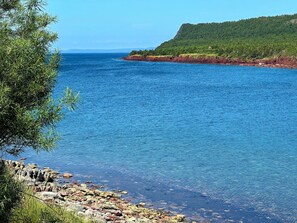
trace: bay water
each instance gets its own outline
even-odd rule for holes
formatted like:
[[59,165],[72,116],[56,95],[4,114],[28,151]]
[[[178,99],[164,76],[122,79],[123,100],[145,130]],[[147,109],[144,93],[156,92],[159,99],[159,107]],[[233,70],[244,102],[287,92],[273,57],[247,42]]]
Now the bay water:
[[82,181],[88,179],[100,184],[105,184],[112,189],[123,189],[129,191],[128,198],[135,202],[143,201],[155,207],[161,207],[185,214],[193,219],[220,222],[234,221],[239,222],[297,222],[297,70],[235,66],[141,62],[125,61],[121,59],[126,54],[64,54],[60,69],[56,93],[57,97],[68,86],[79,92],[81,99],[75,112],[67,112],[65,119],[57,126],[62,138],[54,152],[36,154],[28,149],[24,155],[30,161],[62,171],[69,171]]

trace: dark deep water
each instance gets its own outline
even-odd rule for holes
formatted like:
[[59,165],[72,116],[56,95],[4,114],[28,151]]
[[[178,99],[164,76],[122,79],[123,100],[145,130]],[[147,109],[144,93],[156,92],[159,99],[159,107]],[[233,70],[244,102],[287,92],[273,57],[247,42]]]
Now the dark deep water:
[[49,154],[43,152],[37,156],[30,151],[25,154],[29,162],[34,162],[63,171],[71,171],[81,180],[92,178],[93,182],[105,184],[114,189],[118,188],[128,190],[133,201],[144,201],[158,207],[163,207],[182,212],[195,219],[203,218],[215,222],[225,222],[229,219],[246,222],[297,222],[297,70],[231,66],[163,63],[129,62],[118,59],[125,54],[64,54],[61,66],[57,92],[68,86],[80,92],[81,100],[79,107],[74,113],[69,113],[58,128],[63,137],[55,151]]

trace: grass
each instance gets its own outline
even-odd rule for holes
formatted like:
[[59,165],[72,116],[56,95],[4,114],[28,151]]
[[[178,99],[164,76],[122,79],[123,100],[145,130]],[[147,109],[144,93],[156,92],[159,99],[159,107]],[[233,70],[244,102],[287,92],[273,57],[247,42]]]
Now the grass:
[[149,57],[154,58],[162,58],[173,57],[173,55],[150,55],[147,57],[151,58]]
[[21,202],[18,207],[13,210],[10,218],[9,223],[38,223],[42,222],[47,223],[84,223],[91,222],[78,217],[74,213],[66,211],[64,208],[53,204],[46,204],[42,201],[35,197],[31,191],[27,189],[24,194],[24,196]]
[[206,57],[216,57],[219,55],[217,54],[212,53],[214,54],[206,54],[192,53],[188,53],[186,54],[181,54],[178,56],[183,57],[189,57],[193,58]]
[[33,192],[22,183],[14,179],[13,175],[9,172],[5,166],[3,161],[0,158],[0,222],[3,223],[87,223],[92,222],[84,219],[83,219],[71,212],[67,211],[62,207],[54,204],[46,204],[38,198],[34,196]]

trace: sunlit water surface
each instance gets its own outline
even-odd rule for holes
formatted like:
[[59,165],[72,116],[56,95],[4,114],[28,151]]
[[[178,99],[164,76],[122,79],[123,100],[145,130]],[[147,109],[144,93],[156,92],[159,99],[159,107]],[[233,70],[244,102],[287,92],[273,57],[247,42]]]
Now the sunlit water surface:
[[[128,190],[135,201],[150,201],[156,206],[164,206],[172,210],[186,213],[189,217],[198,216],[218,222],[226,222],[228,218],[248,222],[263,222],[263,217],[269,222],[297,222],[297,70],[231,66],[163,63],[129,62],[120,59],[124,54],[65,54],[61,65],[57,93],[68,86],[80,92],[81,101],[76,112],[67,114],[64,121],[59,124],[58,129],[63,138],[54,152],[36,155],[30,152],[25,154],[29,162],[36,162],[44,166],[48,165],[62,171],[72,171],[82,179],[90,177],[94,182],[105,183],[112,188],[120,188]],[[211,215],[204,210],[203,205],[212,210]]]

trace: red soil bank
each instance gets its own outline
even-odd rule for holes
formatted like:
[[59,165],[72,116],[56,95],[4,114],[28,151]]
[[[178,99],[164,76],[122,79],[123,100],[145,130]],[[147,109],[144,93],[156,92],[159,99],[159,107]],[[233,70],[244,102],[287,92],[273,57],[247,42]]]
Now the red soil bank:
[[133,55],[123,58],[124,60],[137,61],[141,61],[164,62],[172,62],[185,63],[208,64],[217,64],[232,65],[255,66],[265,67],[288,68],[297,68],[297,58],[285,58],[265,59],[249,60],[245,61],[240,59],[232,59],[221,57],[199,57],[195,58],[188,56],[180,56],[176,57],[164,56],[148,56]]

